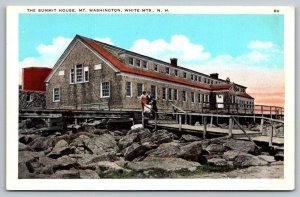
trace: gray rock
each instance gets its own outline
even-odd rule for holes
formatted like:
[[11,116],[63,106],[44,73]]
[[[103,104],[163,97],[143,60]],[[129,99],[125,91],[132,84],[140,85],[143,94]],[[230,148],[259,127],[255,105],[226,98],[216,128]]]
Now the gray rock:
[[257,156],[261,159],[262,159],[268,162],[268,163],[272,163],[276,161],[274,158],[274,156],[261,155]]
[[85,140],[84,143],[87,148],[92,151],[93,154],[102,154],[106,152],[116,152],[119,150],[116,142],[113,136],[109,134],[105,134],[92,138],[88,139],[90,140]]
[[95,171],[91,170],[81,170],[79,171],[80,175],[80,179],[97,179],[101,178],[99,176]]
[[30,174],[30,173],[25,163],[19,163],[18,166],[18,178],[20,179],[24,179],[29,178]]
[[32,150],[39,151],[47,150],[48,148],[53,147],[56,141],[57,140],[52,137],[39,137],[35,139],[30,143],[29,142],[29,146],[30,146]]
[[198,141],[202,139],[200,138],[199,137],[187,134],[188,135],[182,135],[180,139],[180,141],[185,142],[189,142]]
[[228,161],[234,161],[234,159],[238,156],[240,152],[236,150],[230,150],[228,151],[223,154],[223,158]]
[[80,165],[77,162],[77,160],[71,157],[65,155],[57,159],[54,165],[53,166],[53,171],[68,169],[70,169],[74,167],[78,167]]
[[28,144],[34,140],[34,139],[38,138],[38,135],[37,135],[31,134],[33,135],[21,135],[19,138],[19,142],[20,142],[27,145]]
[[179,157],[180,150],[180,146],[179,144],[174,142],[169,142],[171,143],[166,143],[162,144],[156,149],[152,150],[146,153],[150,157],[166,157]]
[[18,143],[18,150],[21,151],[30,151],[31,150],[30,147],[22,143]]
[[152,133],[148,130],[150,129],[144,129],[138,132],[138,141],[139,139],[140,143],[149,142],[149,140],[147,140],[151,137]]
[[179,157],[185,159],[185,160],[194,161],[199,161],[199,158],[202,152],[202,146],[201,142],[196,142],[198,141],[194,142],[193,142],[184,146],[181,146],[180,148]]
[[195,162],[187,161],[183,159],[179,158],[170,158],[152,157],[148,157],[142,161],[136,162],[130,162],[126,165],[129,169],[142,171],[149,170],[162,170],[170,172],[171,171],[185,170],[194,171],[198,168],[197,167],[201,166],[199,163]]
[[152,142],[157,144],[158,145],[163,144],[161,143],[166,143],[170,142],[174,139],[176,139],[176,136],[172,133],[166,130],[158,130],[156,131],[152,134],[151,139]]
[[114,162],[106,161],[99,161],[101,162],[93,163],[87,166],[94,167],[95,167],[97,172],[102,174],[103,173],[119,172],[123,172],[125,169],[121,167]]
[[80,178],[80,174],[79,170],[71,169],[73,170],[61,170],[54,172],[56,173],[52,175],[51,174],[50,179],[78,179]]
[[133,143],[138,141],[138,134],[136,133],[133,133],[129,134],[123,137],[119,140],[118,145],[120,149],[123,149],[129,146]]
[[125,159],[130,161],[137,157],[142,156],[149,150],[150,150],[151,146],[150,147],[147,143],[147,145],[142,145],[144,144],[141,145],[137,143],[133,143],[133,144],[126,148],[122,151],[125,158]]
[[52,150],[48,155],[49,157],[53,158],[57,158],[63,155],[72,154],[75,152],[75,149],[69,147],[67,142],[65,140],[62,140],[58,141]]
[[19,151],[18,156],[19,156],[18,158],[18,162],[21,163],[28,163],[32,162],[36,160],[38,160],[39,157],[43,157],[45,155],[44,152],[40,152],[24,151]]
[[233,162],[234,166],[238,167],[242,167],[257,166],[267,165],[268,163],[268,162],[256,156],[250,154],[240,153],[235,159]]
[[256,153],[257,149],[255,145],[250,141],[238,140],[231,139],[227,141],[224,145],[224,146],[229,148],[233,150],[236,150],[241,152],[250,153]]
[[211,158],[213,159],[209,159],[207,162],[208,165],[213,166],[222,167],[226,167],[227,165],[227,161],[225,159],[217,158]]
[[107,134],[109,131],[106,129],[95,129],[93,132],[93,133],[98,135]]
[[211,144],[207,146],[205,150],[211,154],[216,153],[222,153],[226,151],[225,147],[221,144]]

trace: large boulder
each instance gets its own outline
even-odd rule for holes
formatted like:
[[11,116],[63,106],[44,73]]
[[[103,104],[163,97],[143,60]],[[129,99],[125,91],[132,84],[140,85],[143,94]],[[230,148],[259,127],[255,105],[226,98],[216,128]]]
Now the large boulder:
[[236,150],[242,152],[254,154],[257,154],[258,152],[257,148],[254,143],[250,142],[252,141],[237,140],[231,139],[224,143],[224,146],[232,150]]
[[49,157],[53,158],[57,158],[62,156],[63,155],[71,154],[75,152],[75,148],[71,148],[69,147],[67,142],[65,140],[62,140],[58,141],[52,150],[48,155]]
[[53,147],[55,145],[56,141],[56,139],[52,137],[39,137],[33,140],[33,141],[29,143],[29,147],[30,146],[32,150],[39,151],[43,151]]
[[202,152],[202,146],[201,142],[196,142],[198,141],[194,142],[193,142],[184,146],[181,146],[180,149],[179,154],[178,154],[180,158],[182,158],[186,160],[193,161],[199,161],[199,158]]
[[34,161],[39,159],[39,157],[43,157],[45,155],[44,152],[40,152],[24,151],[19,151],[18,156],[19,156],[18,159],[18,163],[30,163]]
[[70,169],[74,167],[75,168],[79,166],[79,163],[78,165],[77,160],[69,156],[64,155],[64,156],[61,157],[56,160],[55,164],[53,164],[53,170],[54,172],[58,170],[61,170]]
[[234,161],[237,156],[238,156],[240,152],[236,150],[230,150],[228,151],[223,154],[223,158],[228,161]]
[[99,176],[95,171],[91,170],[81,170],[79,171],[80,175],[80,179],[97,179],[101,178]]
[[18,166],[18,178],[21,179],[29,178],[30,174],[29,169],[28,169],[26,164],[24,163],[19,163]]
[[221,158],[213,158],[208,160],[207,159],[207,164],[210,166],[222,167],[226,167],[228,165],[226,160]]
[[151,149],[151,146],[148,144],[143,145],[145,144],[143,144],[141,145],[137,143],[133,143],[133,144],[126,148],[122,151],[125,158],[127,160],[131,161],[136,158],[140,156],[143,156],[145,153],[146,152]]
[[34,140],[35,139],[39,137],[40,136],[36,135],[32,134],[33,135],[20,135],[19,139],[19,143],[20,142],[24,144],[28,144]]
[[182,135],[180,139],[180,141],[185,142],[189,142],[198,141],[202,139],[198,137],[193,135],[185,134],[187,135]]
[[116,152],[118,151],[118,147],[116,142],[113,136],[109,134],[104,134],[96,137],[92,138],[91,138],[88,140],[84,140],[84,143],[87,148],[94,154],[102,154],[106,152]]
[[163,158],[170,157],[179,157],[178,155],[180,152],[180,145],[178,143],[172,142],[168,142],[170,143],[165,143],[160,145],[159,147],[148,152],[147,153],[148,156],[151,157],[165,157]]
[[144,129],[138,132],[138,139],[141,143],[148,142],[150,141],[148,140],[152,135],[152,133],[148,130],[150,129]]
[[61,170],[54,172],[56,173],[52,175],[51,174],[50,179],[78,179],[80,178],[80,174],[79,170],[73,169],[69,170]]
[[127,165],[128,168],[134,170],[140,171],[151,170],[161,170],[169,172],[172,171],[187,170],[192,171],[196,171],[197,167],[202,166],[199,163],[185,160],[180,158],[170,158],[152,157],[148,157],[143,160],[144,161],[134,162],[129,162]]
[[234,159],[233,164],[236,167],[242,167],[257,166],[268,165],[268,162],[264,160],[259,158],[259,157],[249,154],[243,153],[241,153]]
[[210,155],[215,154],[224,154],[222,153],[226,151],[225,147],[221,144],[212,144],[208,145],[205,149]]
[[167,143],[172,141],[172,140],[176,139],[177,136],[170,132],[166,130],[158,130],[154,132],[151,137],[151,141],[156,144],[159,145],[163,143]]
[[118,141],[118,145],[120,149],[123,149],[129,146],[133,143],[138,141],[138,134],[136,133],[133,133],[129,134],[123,137]]
[[266,162],[271,163],[276,162],[275,158],[274,157],[274,156],[263,155],[259,155],[258,157],[263,160],[268,161]]

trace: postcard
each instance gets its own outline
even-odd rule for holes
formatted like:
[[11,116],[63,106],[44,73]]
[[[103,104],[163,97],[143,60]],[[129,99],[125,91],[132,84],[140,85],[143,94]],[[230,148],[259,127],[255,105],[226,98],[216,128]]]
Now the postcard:
[[6,173],[6,190],[293,190],[295,185],[295,7],[281,6],[96,6],[7,6],[7,62],[6,69],[7,84]]

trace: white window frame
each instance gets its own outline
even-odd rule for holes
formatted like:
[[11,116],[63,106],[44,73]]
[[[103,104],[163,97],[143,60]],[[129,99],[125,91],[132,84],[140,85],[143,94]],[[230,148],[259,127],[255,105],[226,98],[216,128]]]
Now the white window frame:
[[[144,84],[142,83],[137,83],[136,87],[137,93],[138,94],[137,97],[139,98],[142,94],[144,90]],[[140,95],[139,96],[138,88],[138,84],[142,84],[142,90]]]
[[[76,64],[75,67],[75,83],[83,83],[84,81],[84,68],[82,64]],[[81,66],[82,73],[81,74],[81,81],[78,81],[77,77],[78,77],[77,73],[78,75],[77,70],[77,66]]]
[[186,79],[187,79],[187,73],[185,72],[183,72],[183,78]]
[[[75,84],[75,68],[71,68],[70,71],[70,84]],[[73,77],[72,76],[73,73]],[[73,78],[73,82],[72,81]],[[72,71],[73,69],[73,72]]]
[[[105,82],[101,82],[100,94],[101,98],[109,98],[110,96],[110,82],[108,81],[103,81]],[[104,96],[103,93],[103,85],[104,83],[108,83],[108,96]]]
[[[133,57],[129,57],[128,60],[128,64],[132,66],[134,66],[134,62],[135,64],[134,59]],[[132,64],[130,63],[130,59],[132,59]]]
[[178,70],[176,69],[174,69],[174,74],[177,78],[178,74]]
[[[162,100],[167,100],[167,88],[163,87],[162,88]],[[165,94],[165,99],[164,97]]]
[[157,99],[157,87],[158,86],[152,85],[150,87],[151,96],[152,94],[152,87],[154,86],[155,88],[155,97],[153,98]]
[[173,99],[173,92],[171,88],[168,88],[167,93],[167,99],[168,101],[172,101]]
[[[183,98],[182,97],[183,102],[187,102],[187,91],[182,91],[182,96]],[[184,93],[185,94],[183,94],[183,93]],[[184,95],[184,98],[183,96]]]
[[[84,70],[83,74],[84,72],[83,78],[84,76],[84,82],[89,82],[89,77],[90,79],[89,72],[89,68],[87,65],[85,68],[84,66],[83,72]],[[86,72],[88,77],[86,81]]]
[[156,72],[160,71],[159,70],[159,65],[158,64],[154,64],[153,70]]
[[[132,82],[128,81],[127,80],[125,84],[126,88],[125,92],[126,91],[125,93],[126,97],[132,97]],[[130,89],[130,95],[127,95],[127,86],[128,88],[127,83],[130,83],[130,87],[129,85]]]
[[[178,101],[178,90],[177,90],[178,89],[173,89],[173,100],[176,101]],[[175,91],[176,90],[176,94],[175,93],[174,95]],[[175,95],[177,96],[175,97],[174,98]],[[176,99],[175,100],[175,98],[176,98]]]
[[[141,67],[144,69],[148,69],[148,62],[145,60],[141,60]],[[144,63],[146,63],[145,66],[144,68]]]
[[[170,75],[170,67],[166,66],[165,69],[166,74]],[[167,71],[168,69],[168,73]]]
[[195,103],[195,92],[191,92],[191,103]]
[[[135,59],[134,63],[136,67],[137,67],[141,68],[141,60],[139,59]],[[136,63],[139,62],[139,64]]]
[[[59,87],[57,88],[58,87],[54,88],[53,89],[53,102],[60,102],[61,95],[60,94],[60,88]],[[58,89],[58,100],[55,100],[55,94],[56,96],[55,91],[57,89]]]
[[[32,94],[28,92],[26,94],[26,102],[28,102],[28,103],[33,101]],[[27,100],[27,96],[29,96],[29,100]]]

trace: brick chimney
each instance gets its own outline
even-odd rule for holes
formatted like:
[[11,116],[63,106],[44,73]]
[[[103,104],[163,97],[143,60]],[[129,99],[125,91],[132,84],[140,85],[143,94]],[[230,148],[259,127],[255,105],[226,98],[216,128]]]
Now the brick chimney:
[[175,58],[170,58],[170,64],[173,66],[177,66],[177,60],[179,59]]
[[220,74],[217,73],[214,73],[210,74],[210,77],[216,79],[218,79],[218,75]]

